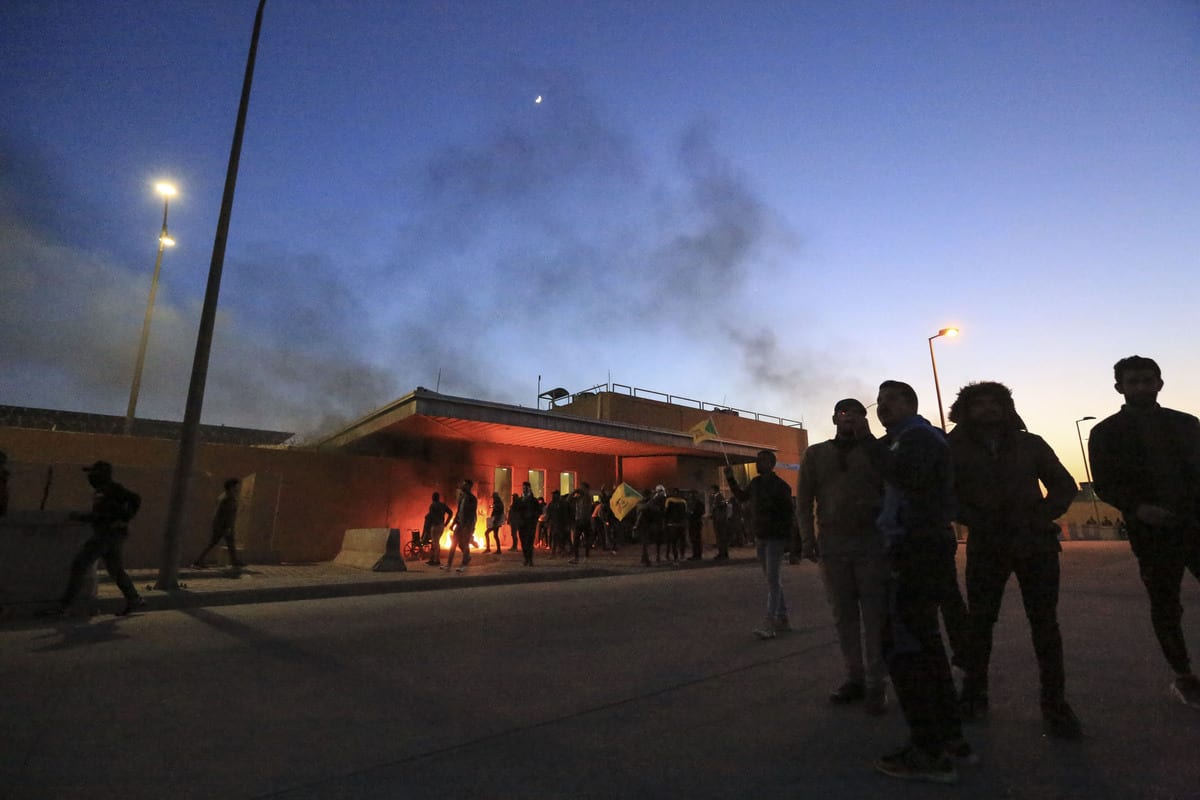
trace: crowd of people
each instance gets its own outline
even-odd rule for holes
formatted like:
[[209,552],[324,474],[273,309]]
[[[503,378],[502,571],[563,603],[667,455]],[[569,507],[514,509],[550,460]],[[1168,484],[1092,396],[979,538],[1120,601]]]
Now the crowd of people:
[[[875,412],[886,433],[878,440],[871,432],[864,403],[849,397],[834,406],[835,438],[809,447],[801,465],[796,502],[802,555],[819,563],[843,656],[844,678],[829,699],[840,706],[862,701],[868,714],[886,713],[888,679],[911,731],[906,746],[875,761],[876,770],[895,777],[947,783],[957,780],[958,765],[978,760],[963,734],[963,724],[987,719],[993,634],[1007,580],[1016,575],[1038,667],[1043,734],[1069,740],[1082,738],[1084,728],[1067,698],[1062,637],[1057,614],[1060,579],[1060,519],[1076,496],[1077,485],[1045,440],[1026,430],[1008,386],[987,380],[962,387],[949,412],[955,426],[948,435],[919,415],[917,393],[906,382],[886,381],[880,385]],[[1134,355],[1114,365],[1115,388],[1126,400],[1121,410],[1092,429],[1090,452],[1096,494],[1121,512],[1148,596],[1153,627],[1174,677],[1169,692],[1181,703],[1200,710],[1200,682],[1192,670],[1182,630],[1181,582],[1185,569],[1200,577],[1200,420],[1156,404],[1164,381],[1154,360]],[[767,622],[754,633],[764,638],[789,627],[778,572],[779,557],[760,542],[760,558],[768,585]],[[964,604],[955,559],[958,524],[967,530]],[[753,511],[776,515],[762,500],[775,492],[749,485]],[[953,665],[963,674],[957,688]],[[945,625],[950,656],[941,636]]]

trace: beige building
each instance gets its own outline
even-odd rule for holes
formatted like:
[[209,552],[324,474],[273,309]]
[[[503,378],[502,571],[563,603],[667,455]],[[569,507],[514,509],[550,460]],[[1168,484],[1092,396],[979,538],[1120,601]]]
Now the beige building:
[[[734,464],[744,480],[758,449],[776,451],[781,475],[794,489],[808,434],[799,422],[743,411],[717,410],[714,406],[664,395],[639,396],[639,389],[615,386],[554,399],[549,409],[534,409],[442,395],[421,388],[372,412],[312,446],[298,447],[279,442],[285,435],[202,427],[186,509],[183,558],[192,559],[206,543],[211,516],[224,479],[235,476],[243,481],[237,538],[247,560],[263,563],[332,560],[348,528],[397,527],[405,538],[421,521],[434,490],[452,505],[455,488],[464,476],[476,481],[481,526],[493,490],[506,499],[528,479],[545,498],[555,489],[570,491],[585,481],[595,490],[624,481],[640,489],[662,484],[700,490],[717,481],[726,462]],[[0,413],[0,447],[9,457],[10,511],[87,509],[92,492],[79,468],[100,458],[114,464],[114,477],[144,498],[125,550],[128,567],[156,567],[161,552],[166,513],[177,450],[178,423],[139,424],[131,437],[117,432],[120,418],[89,414],[92,423],[67,430],[52,420],[64,412],[43,412],[37,425]],[[687,430],[712,417],[719,437],[697,443]]]

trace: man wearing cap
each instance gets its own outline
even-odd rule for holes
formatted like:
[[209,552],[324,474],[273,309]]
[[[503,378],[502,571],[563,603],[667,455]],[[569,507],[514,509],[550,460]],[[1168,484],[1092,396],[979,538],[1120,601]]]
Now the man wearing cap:
[[128,524],[140,507],[140,496],[113,480],[111,463],[99,461],[84,469],[89,483],[95,490],[91,513],[71,513],[71,519],[91,523],[94,533],[84,544],[72,562],[68,583],[60,602],[59,614],[65,612],[76,600],[86,572],[97,559],[102,559],[108,573],[116,583],[127,601],[119,616],[127,615],[145,604],[123,566],[122,550],[128,535]]
[[876,716],[886,712],[886,665],[883,653],[883,630],[887,617],[888,567],[884,552],[884,539],[876,523],[881,507],[883,484],[874,453],[876,441],[870,430],[866,409],[858,399],[846,398],[835,404],[832,420],[836,429],[836,438],[808,447],[801,465],[797,492],[799,526],[804,557],[819,561],[827,598],[834,618],[845,667],[845,682],[830,695],[830,702],[841,706],[863,700],[866,712]]

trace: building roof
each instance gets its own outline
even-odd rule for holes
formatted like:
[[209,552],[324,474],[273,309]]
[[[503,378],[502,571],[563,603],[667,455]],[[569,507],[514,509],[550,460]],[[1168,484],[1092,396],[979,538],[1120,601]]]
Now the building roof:
[[[6,427],[102,434],[120,435],[124,433],[124,416],[14,406],[0,405],[0,426]],[[292,437],[294,433],[202,424],[200,428],[200,440],[206,443],[241,445],[280,445]],[[182,422],[135,418],[132,436],[178,440],[181,436]]]
[[671,455],[707,456],[736,463],[752,462],[763,445],[717,439],[694,444],[690,433],[574,416],[561,411],[552,412],[440,394],[418,387],[415,391],[368,414],[319,442],[317,446],[360,452],[378,451],[390,440],[437,438],[574,452],[634,457]]

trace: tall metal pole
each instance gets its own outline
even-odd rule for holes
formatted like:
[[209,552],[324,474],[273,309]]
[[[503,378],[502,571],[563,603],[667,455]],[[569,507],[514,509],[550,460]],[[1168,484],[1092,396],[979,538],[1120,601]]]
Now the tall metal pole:
[[1080,428],[1080,423],[1084,421],[1095,420],[1095,416],[1087,416],[1075,421],[1075,425],[1081,450],[1081,454],[1089,487],[1089,491],[1094,513],[1094,519],[1098,524],[1100,520],[1100,515],[1094,487],[1090,471],[1086,450],[1084,445]]
[[928,341],[934,381],[935,385],[935,390],[938,406],[941,428],[945,433],[946,427],[946,422],[943,407],[942,397],[940,392],[940,388],[933,345],[933,340],[944,334],[940,333],[934,336],[929,337]]
[[163,256],[168,236],[167,220],[169,201],[169,194],[164,193],[164,213],[150,291],[137,355],[124,425],[124,435],[131,435],[140,388],[141,379],[148,342],[148,338]]
[[256,56],[265,0],[259,0],[248,56],[214,245],[195,354],[165,530],[163,556],[155,588],[162,590],[178,590],[178,577],[182,540],[182,526],[202,407],[226,245]]

